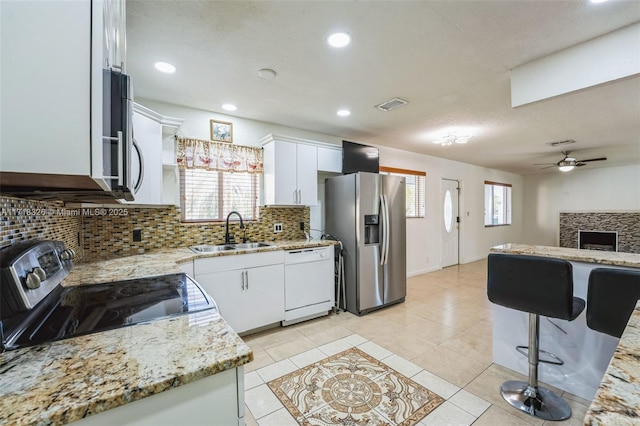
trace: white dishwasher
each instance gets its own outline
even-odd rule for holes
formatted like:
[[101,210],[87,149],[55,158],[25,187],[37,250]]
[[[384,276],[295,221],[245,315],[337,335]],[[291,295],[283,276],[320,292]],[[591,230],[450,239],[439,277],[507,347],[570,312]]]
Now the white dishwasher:
[[334,267],[334,253],[333,246],[319,247],[285,251],[285,320],[281,322],[283,326],[292,324],[328,314],[334,305],[334,288],[335,284]]

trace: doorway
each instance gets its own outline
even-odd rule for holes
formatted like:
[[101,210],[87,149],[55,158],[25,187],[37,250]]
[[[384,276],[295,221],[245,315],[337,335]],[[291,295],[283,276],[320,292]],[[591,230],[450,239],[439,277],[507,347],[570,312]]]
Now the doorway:
[[441,223],[441,264],[442,268],[459,264],[459,184],[458,180],[442,179],[441,192],[441,206],[443,213],[443,219]]

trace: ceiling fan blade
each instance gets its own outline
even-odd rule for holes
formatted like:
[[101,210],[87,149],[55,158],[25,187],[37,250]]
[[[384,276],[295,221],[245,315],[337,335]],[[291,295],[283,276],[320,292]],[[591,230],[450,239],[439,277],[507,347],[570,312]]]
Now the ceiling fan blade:
[[577,162],[582,163],[597,161],[603,161],[608,159],[605,157],[600,157],[598,158],[589,159],[581,160],[577,160]]
[[556,167],[556,164],[554,164],[544,167],[540,168],[542,169],[546,169],[554,167]]
[[533,163],[532,165],[540,166],[541,165],[556,165],[556,163]]
[[574,166],[579,167],[584,166],[588,164],[579,162]]

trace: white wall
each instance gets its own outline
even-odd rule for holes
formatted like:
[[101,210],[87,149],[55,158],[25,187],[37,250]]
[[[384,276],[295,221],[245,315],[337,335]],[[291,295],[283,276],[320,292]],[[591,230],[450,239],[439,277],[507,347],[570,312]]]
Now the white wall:
[[589,170],[588,166],[565,173],[561,172],[524,176],[524,222],[526,226],[523,233],[523,242],[530,244],[557,246],[559,242],[559,212],[614,211],[640,211],[640,164],[627,166],[594,168]]
[[[426,171],[426,218],[407,219],[407,273],[411,276],[441,268],[440,257],[441,250],[440,236],[443,213],[440,203],[441,178],[457,179],[461,182],[460,211],[461,218],[460,243],[460,263],[467,263],[486,257],[491,246],[509,242],[520,242],[522,238],[522,192],[523,180],[522,176],[425,155],[386,147],[380,147],[380,164],[384,166]],[[260,139],[270,133],[274,133],[340,145],[342,138],[269,123],[235,117],[181,106],[136,98],[137,102],[162,114],[185,119],[184,123],[178,131],[178,135],[209,140],[209,119],[216,119],[233,122],[233,138],[235,144],[258,146]],[[513,184],[512,226],[484,228],[484,180]],[[320,184],[319,197],[323,201],[323,188]],[[312,226],[322,222],[313,217]],[[310,213],[317,214],[317,209],[312,208]]]
[[[444,220],[443,208],[441,204],[441,182],[443,178],[459,180],[461,189],[459,210],[461,218],[460,231],[460,263],[466,263],[485,258],[491,246],[511,242],[520,242],[522,235],[522,176],[444,159],[386,147],[380,147],[380,164],[386,166],[426,171],[426,217],[407,219],[407,274],[412,275],[440,269],[441,245],[440,238]],[[512,226],[486,227],[484,225],[484,184],[485,180],[512,184]]]

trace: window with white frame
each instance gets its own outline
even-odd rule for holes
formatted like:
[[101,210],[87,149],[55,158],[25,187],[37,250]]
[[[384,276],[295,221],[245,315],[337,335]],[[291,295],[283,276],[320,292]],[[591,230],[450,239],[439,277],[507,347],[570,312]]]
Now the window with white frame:
[[186,222],[211,221],[224,221],[230,211],[238,211],[244,220],[256,220],[258,216],[258,208],[260,197],[260,178],[261,174],[241,172],[227,172],[199,169],[184,169],[180,171],[181,191],[181,204],[182,220]]
[[387,174],[405,177],[406,201],[406,218],[421,218],[425,217],[425,182],[426,172],[394,168],[381,166],[379,169],[382,174]]
[[511,210],[512,184],[484,181],[484,196],[485,202],[484,221],[485,227],[507,225],[511,225],[512,217]]

